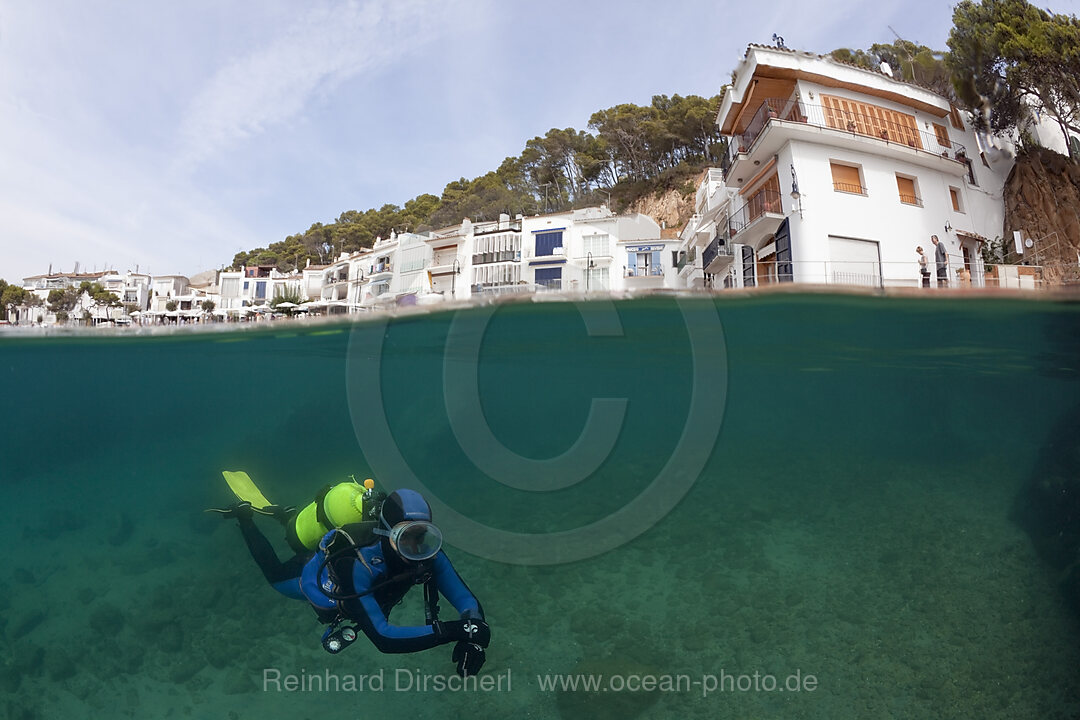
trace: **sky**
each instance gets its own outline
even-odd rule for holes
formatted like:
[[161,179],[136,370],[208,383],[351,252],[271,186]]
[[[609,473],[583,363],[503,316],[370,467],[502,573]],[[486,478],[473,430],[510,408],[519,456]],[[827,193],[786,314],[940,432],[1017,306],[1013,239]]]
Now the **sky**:
[[[348,211],[403,203],[421,193],[440,194],[447,181],[484,175],[551,127],[586,129],[591,113],[621,103],[648,104],[654,94],[716,95],[750,43],[771,44],[775,32],[792,48],[823,53],[839,47],[864,48],[900,37],[943,49],[951,23],[951,2],[934,0],[889,4],[859,0],[777,0],[761,5],[723,0],[550,0],[544,4],[514,0],[189,0],[183,3],[106,0],[0,0],[0,277],[11,282],[49,271],[111,269],[189,275],[229,265],[236,252],[270,244]],[[1080,0],[1056,0],[1056,11],[1080,15]]]

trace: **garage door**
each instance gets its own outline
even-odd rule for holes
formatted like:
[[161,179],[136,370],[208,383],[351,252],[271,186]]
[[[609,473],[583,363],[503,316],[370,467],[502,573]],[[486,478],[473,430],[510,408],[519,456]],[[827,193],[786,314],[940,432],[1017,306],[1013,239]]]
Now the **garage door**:
[[829,259],[830,283],[853,285],[881,286],[880,259],[878,243],[874,241],[829,236]]

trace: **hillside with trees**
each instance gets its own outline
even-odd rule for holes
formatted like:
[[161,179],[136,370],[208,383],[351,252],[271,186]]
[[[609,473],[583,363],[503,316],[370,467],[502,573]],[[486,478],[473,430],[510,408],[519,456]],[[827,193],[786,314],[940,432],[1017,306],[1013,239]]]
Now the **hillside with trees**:
[[310,228],[265,247],[236,254],[231,265],[272,265],[283,271],[304,267],[309,260],[314,264],[324,264],[340,254],[371,246],[377,237],[389,235],[390,231],[419,231],[458,224],[465,216],[475,221],[494,220],[501,213],[526,215],[608,203],[619,211],[644,194],[685,188],[703,168],[718,163],[727,149],[715,123],[720,97],[657,95],[648,106],[621,104],[592,114],[587,131],[554,128],[528,141],[520,155],[506,158],[498,168],[473,179],[461,178],[447,183],[440,196],[421,194],[400,206],[389,204],[363,211],[347,210],[332,223],[315,222]]

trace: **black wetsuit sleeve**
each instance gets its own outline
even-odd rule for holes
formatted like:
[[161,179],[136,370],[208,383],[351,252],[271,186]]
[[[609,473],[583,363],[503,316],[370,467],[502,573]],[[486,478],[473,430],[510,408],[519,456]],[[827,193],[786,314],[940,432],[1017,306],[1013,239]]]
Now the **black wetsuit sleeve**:
[[[407,653],[425,650],[444,643],[436,635],[433,627],[429,625],[411,626],[397,626],[391,624],[372,593],[358,598],[342,601],[341,606],[344,615],[354,621],[378,650],[384,653]],[[370,589],[370,576],[366,573],[355,571],[355,563],[351,562],[339,570],[339,577],[342,587],[354,587],[357,593],[362,593]]]
[[298,554],[284,562],[280,561],[271,544],[257,527],[253,519],[249,517],[239,519],[239,526],[243,537],[253,558],[269,583],[273,585],[299,577],[307,560],[311,557],[310,553],[302,555]]

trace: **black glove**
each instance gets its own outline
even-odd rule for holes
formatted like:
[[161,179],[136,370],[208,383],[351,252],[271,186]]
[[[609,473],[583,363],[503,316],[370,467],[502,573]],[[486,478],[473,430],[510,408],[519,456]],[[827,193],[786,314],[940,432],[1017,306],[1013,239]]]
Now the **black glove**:
[[490,628],[484,620],[478,619],[465,619],[456,621],[442,622],[442,621],[434,623],[434,632],[440,643],[446,643],[454,641],[472,643],[482,648],[488,646],[490,639]]
[[459,641],[454,648],[452,659],[456,666],[457,674],[462,677],[475,676],[484,664],[486,657],[485,650],[477,644],[463,641]]

